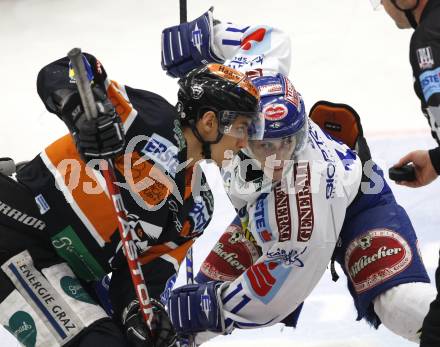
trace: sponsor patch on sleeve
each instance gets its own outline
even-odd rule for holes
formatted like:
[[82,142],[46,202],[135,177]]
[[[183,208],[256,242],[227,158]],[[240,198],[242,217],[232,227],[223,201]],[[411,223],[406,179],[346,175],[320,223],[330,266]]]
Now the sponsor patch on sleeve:
[[246,238],[240,227],[232,224],[228,227],[226,231],[217,242],[212,250],[201,266],[201,272],[212,280],[225,281],[233,281],[257,260],[259,256],[256,246]]
[[346,250],[345,259],[345,267],[349,275],[353,285],[357,293],[362,293],[380,284],[405,270],[411,263],[413,258],[411,248],[405,239],[397,233],[391,230],[385,229],[376,229],[368,232],[353,240]]
[[434,65],[434,60],[431,47],[429,45],[428,47],[419,48],[416,52],[419,65],[419,66],[421,70],[428,69],[432,68]]
[[429,70],[422,73],[419,77],[419,79],[424,97],[427,103],[429,99],[433,94],[440,93],[440,67],[438,68],[433,70]]
[[291,240],[292,227],[292,223],[290,211],[290,207],[289,196],[284,190],[281,184],[280,184],[275,187],[274,191],[275,201],[275,214],[279,235],[279,241],[282,242]]
[[154,133],[150,138],[147,143],[142,150],[143,154],[158,164],[165,170],[173,177],[176,175],[179,163],[177,156],[178,152],[178,147],[165,138],[158,134]]
[[101,266],[89,251],[71,226],[68,226],[58,233],[51,237],[52,245],[59,256],[68,262],[72,268],[78,275],[81,279],[88,281],[96,281],[101,279],[105,274],[105,272]]
[[55,347],[59,345],[55,337],[48,329],[45,322],[31,306],[27,302],[17,290],[13,290],[0,304],[0,323],[24,346],[40,346]]
[[285,265],[279,260],[272,261],[272,259],[252,266],[246,271],[245,279],[249,288],[250,288],[254,297],[258,299],[265,304],[269,304],[279,291],[287,278],[292,268],[291,266]]
[[10,259],[1,266],[3,270],[14,284],[20,293],[45,322],[47,322],[47,326],[60,345],[64,345],[80,332],[84,327],[78,316],[74,313],[70,307],[43,275],[34,267],[32,259],[28,251],[24,251]]
[[35,197],[35,200],[39,208],[40,212],[41,216],[50,210],[50,207],[42,194],[40,194]]
[[265,193],[260,195],[257,201],[254,214],[255,223],[255,227],[260,240],[264,243],[271,241],[274,239],[269,223],[267,200],[267,194]]
[[297,242],[307,242],[311,238],[314,226],[314,215],[310,179],[310,168],[308,163],[301,161],[295,164],[294,169],[296,196],[298,219],[298,229]]

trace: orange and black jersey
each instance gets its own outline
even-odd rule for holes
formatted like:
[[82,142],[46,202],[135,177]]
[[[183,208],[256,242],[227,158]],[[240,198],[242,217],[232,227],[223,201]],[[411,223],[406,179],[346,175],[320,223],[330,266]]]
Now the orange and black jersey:
[[[124,86],[105,79],[104,83],[108,96],[114,105],[123,122],[126,139],[125,153],[115,160],[115,169],[130,224],[135,231],[135,241],[139,252],[145,279],[151,296],[159,297],[167,281],[177,270],[194,238],[201,234],[210,221],[213,209],[213,196],[198,165],[188,167],[186,143],[174,107],[161,97],[153,93]],[[135,298],[130,278],[122,251],[114,208],[98,166],[93,169],[81,160],[70,135],[66,135],[50,145],[19,172],[16,178],[32,190],[43,214],[52,244],[59,255],[68,262],[79,277],[88,281],[100,279],[105,273],[112,271],[111,295],[116,312],[120,311],[128,302]],[[67,59],[62,59],[43,68],[49,72],[44,80],[50,89],[50,72],[69,65]],[[65,78],[66,87],[72,88],[68,76],[58,74],[54,78]],[[63,85],[58,81],[57,86]]]

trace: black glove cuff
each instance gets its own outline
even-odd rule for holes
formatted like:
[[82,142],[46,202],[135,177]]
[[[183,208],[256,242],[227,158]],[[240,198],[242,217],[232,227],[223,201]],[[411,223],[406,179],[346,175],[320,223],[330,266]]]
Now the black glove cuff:
[[434,168],[438,175],[440,175],[440,147],[438,147],[428,151],[432,164]]
[[137,300],[132,300],[127,307],[125,307],[122,313],[122,322],[124,326],[126,323],[133,314],[136,315],[139,310],[139,301]]

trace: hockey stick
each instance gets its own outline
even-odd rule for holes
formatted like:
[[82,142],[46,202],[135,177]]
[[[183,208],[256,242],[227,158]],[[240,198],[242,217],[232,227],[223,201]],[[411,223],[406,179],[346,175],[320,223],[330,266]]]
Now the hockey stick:
[[[193,284],[194,282],[193,265],[193,254],[192,247],[190,247],[187,253],[186,258],[186,268],[187,284]],[[179,0],[180,8],[180,22],[181,24],[187,22],[187,0]]]
[[[187,253],[186,258],[186,268],[187,284],[193,284],[194,282],[193,269],[193,256],[192,247],[190,247]],[[187,0],[179,0],[180,8],[179,7],[180,13],[180,22],[181,24],[187,22]]]
[[[192,245],[188,250],[187,254],[186,255],[186,270],[187,284],[192,284],[194,283],[193,262],[193,250]],[[196,347],[195,339],[194,335],[190,335],[188,338],[188,343],[189,347]]]
[[193,258],[192,245],[188,250],[186,257],[186,268],[187,284],[193,284],[194,282],[193,263]]
[[[193,250],[192,245],[188,250],[186,256],[186,270],[187,284],[193,284],[194,282],[193,259]],[[186,23],[187,21],[187,0],[179,0],[180,9],[180,23]],[[188,337],[188,339],[189,347],[194,347],[196,346],[195,339],[193,335],[192,335]]]
[[[118,185],[115,184],[116,180],[114,168],[113,164],[111,160],[105,160],[106,166],[102,171],[105,178],[107,188],[111,197],[117,216],[119,233],[134,287],[139,303],[143,319],[153,334],[152,324],[153,316],[153,312],[148,292],[138,258],[137,249],[132,237],[131,230],[128,224],[125,210],[121,194]],[[97,110],[96,105],[88,77],[81,49],[77,48],[73,48],[67,54],[71,62],[74,72],[76,83],[84,109],[87,120],[97,118]]]
[[187,0],[179,0],[180,4],[180,22],[181,24],[187,22]]

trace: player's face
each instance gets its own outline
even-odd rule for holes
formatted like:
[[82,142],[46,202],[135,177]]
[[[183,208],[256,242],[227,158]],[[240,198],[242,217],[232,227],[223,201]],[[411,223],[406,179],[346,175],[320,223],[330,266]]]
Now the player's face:
[[[397,27],[401,29],[411,28],[411,26],[403,11],[400,10],[393,4],[391,0],[382,0],[381,2],[385,10],[390,17],[394,20]],[[414,5],[410,3],[412,2],[412,1],[397,0],[397,4],[403,8],[409,8]]]
[[237,154],[240,150],[248,145],[248,130],[251,124],[251,122],[248,117],[242,116],[238,116],[230,126],[228,126],[228,132],[224,132],[222,139],[216,144],[211,145],[211,156],[214,161],[220,166],[225,158],[229,159],[231,155],[226,155],[226,153],[231,154]]
[[278,139],[254,140],[249,141],[249,148],[251,151],[254,158],[259,161],[264,172],[267,177],[272,177],[275,182],[281,180],[283,170],[292,159],[296,144],[296,140],[294,136]]

